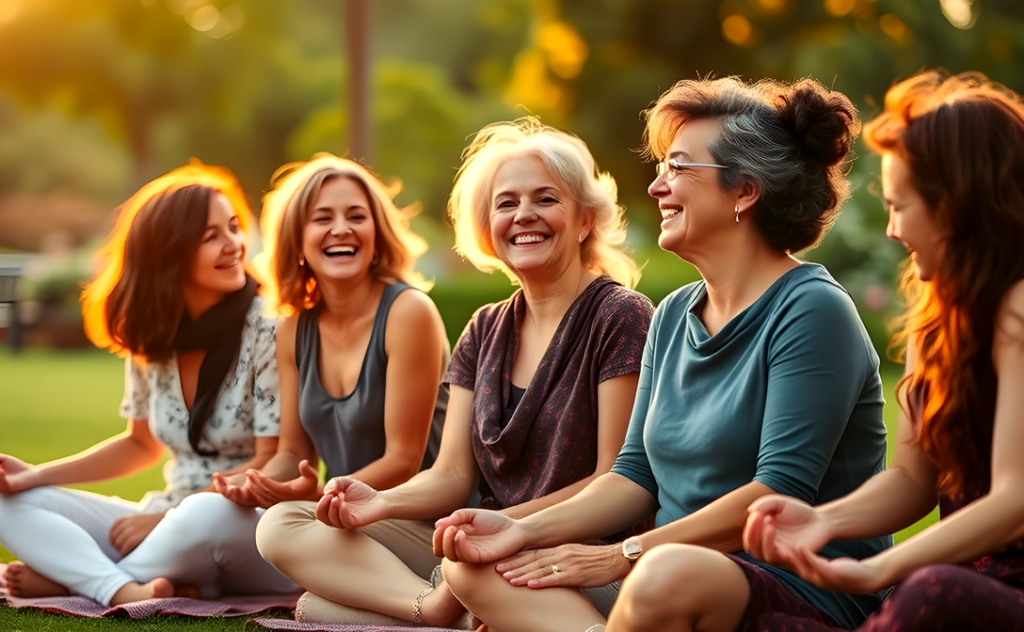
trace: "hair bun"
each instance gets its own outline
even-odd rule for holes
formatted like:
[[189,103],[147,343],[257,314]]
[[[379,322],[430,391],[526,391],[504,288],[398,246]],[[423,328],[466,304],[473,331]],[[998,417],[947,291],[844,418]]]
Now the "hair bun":
[[784,127],[793,134],[802,152],[809,158],[827,167],[833,166],[846,158],[860,129],[856,106],[843,94],[829,90],[815,80],[804,79],[790,86],[782,87],[776,97],[776,107]]

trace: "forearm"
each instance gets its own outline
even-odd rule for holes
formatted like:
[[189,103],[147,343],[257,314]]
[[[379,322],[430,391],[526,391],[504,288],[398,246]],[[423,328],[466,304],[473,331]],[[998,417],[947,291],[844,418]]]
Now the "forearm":
[[349,475],[349,477],[360,481],[379,491],[388,490],[408,481],[419,471],[420,461],[409,458],[403,455],[385,455]]
[[420,472],[406,482],[382,493],[388,505],[388,517],[394,519],[419,520],[428,520],[446,516],[463,507],[471,495],[477,474],[435,467]]
[[158,449],[151,445],[138,442],[127,431],[75,455],[40,465],[37,469],[40,485],[65,485],[106,480],[128,475],[152,466],[159,462],[162,455],[162,448]]
[[959,564],[972,561],[998,550],[1019,539],[1024,521],[1024,497],[1017,491],[1008,489],[1001,493],[991,493],[935,524],[904,542],[873,557],[870,562],[879,568],[886,585],[900,581],[921,567],[936,564]]
[[759,482],[752,482],[717,499],[696,512],[639,536],[641,545],[645,551],[661,544],[672,543],[692,544],[727,552],[743,550],[742,535],[748,514],[747,507],[758,498],[774,493],[772,489]]
[[599,477],[574,496],[569,499],[521,519],[520,522],[527,533],[529,548],[545,548],[573,542],[583,542],[602,538],[636,525],[656,510],[656,499],[644,488],[625,477],[614,473],[608,473]]
[[821,505],[817,509],[827,522],[833,539],[852,540],[886,536],[907,527],[927,515],[936,506],[937,496],[934,488],[925,488],[901,468],[893,467],[874,476],[853,492],[843,498]]
[[501,510],[503,514],[515,519],[523,518],[548,508],[573,497],[600,476],[595,475],[583,479],[550,494]]

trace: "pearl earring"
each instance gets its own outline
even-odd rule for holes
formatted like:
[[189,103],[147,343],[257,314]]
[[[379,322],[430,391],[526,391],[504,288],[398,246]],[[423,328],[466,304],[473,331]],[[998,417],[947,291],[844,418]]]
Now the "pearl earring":
[[305,265],[305,261],[304,256],[300,254],[299,256],[299,260],[298,262],[300,267],[304,266]]
[[738,204],[735,208],[735,220],[738,224],[739,220],[739,211]]

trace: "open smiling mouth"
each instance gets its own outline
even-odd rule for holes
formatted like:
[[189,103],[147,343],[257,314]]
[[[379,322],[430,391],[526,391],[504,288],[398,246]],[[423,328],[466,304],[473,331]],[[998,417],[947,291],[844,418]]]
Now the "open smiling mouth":
[[550,237],[547,235],[536,233],[530,233],[524,234],[517,235],[510,241],[515,245],[529,245],[543,242]]
[[682,208],[662,208],[660,210],[663,220],[668,220],[674,217],[682,212]]
[[236,259],[228,263],[221,264],[215,266],[215,269],[222,270],[227,270],[233,268],[240,263],[240,259]]
[[334,246],[324,249],[324,254],[330,258],[341,258],[354,256],[358,250],[356,246],[346,245],[344,246]]

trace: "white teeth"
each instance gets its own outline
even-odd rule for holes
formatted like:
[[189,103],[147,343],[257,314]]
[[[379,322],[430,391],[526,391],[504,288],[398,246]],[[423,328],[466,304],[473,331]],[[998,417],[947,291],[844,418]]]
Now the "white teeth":
[[517,245],[533,243],[538,243],[548,238],[544,235],[536,234],[521,234],[514,237],[514,243]]
[[660,210],[664,221],[670,219],[681,212],[683,209],[673,208],[664,208]]
[[355,254],[356,248],[352,246],[336,246],[325,249],[325,253],[329,255],[342,254]]

